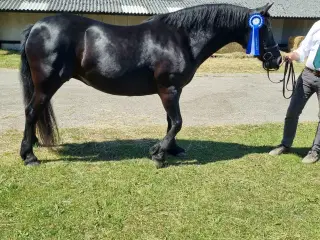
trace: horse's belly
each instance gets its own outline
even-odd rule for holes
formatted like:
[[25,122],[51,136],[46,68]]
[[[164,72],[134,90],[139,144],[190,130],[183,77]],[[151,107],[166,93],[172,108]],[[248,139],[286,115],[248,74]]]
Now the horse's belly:
[[128,96],[135,96],[148,95],[157,93],[157,90],[155,82],[152,76],[145,75],[143,76],[136,76],[130,74],[124,75],[120,77],[114,78],[107,77],[99,74],[85,74],[87,75],[78,79],[82,81],[88,85],[96,89],[110,94]]

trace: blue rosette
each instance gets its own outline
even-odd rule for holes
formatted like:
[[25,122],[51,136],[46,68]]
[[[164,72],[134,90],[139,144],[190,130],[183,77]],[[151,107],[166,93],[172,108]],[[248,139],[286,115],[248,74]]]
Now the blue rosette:
[[254,14],[250,16],[249,21],[249,26],[250,26],[252,30],[251,31],[250,37],[249,39],[246,53],[254,56],[258,56],[260,55],[260,51],[259,42],[260,44],[259,35],[259,29],[263,26],[264,22],[264,21],[263,17],[259,14]]

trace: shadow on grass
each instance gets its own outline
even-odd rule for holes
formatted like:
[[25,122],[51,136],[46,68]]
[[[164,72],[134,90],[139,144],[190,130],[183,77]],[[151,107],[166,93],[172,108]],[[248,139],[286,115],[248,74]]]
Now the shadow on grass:
[[[60,158],[55,160],[42,161],[44,163],[62,161],[78,162],[85,161],[91,162],[104,161],[116,161],[143,158],[150,158],[149,148],[159,141],[155,139],[135,139],[133,140],[117,140],[100,142],[70,143],[61,145],[55,149]],[[177,157],[168,156],[168,165],[181,165],[204,164],[214,162],[239,159],[249,154],[260,153],[267,154],[272,148],[272,146],[252,146],[236,143],[222,142],[191,140],[178,140],[178,144],[187,151],[187,156],[182,159]],[[304,156],[308,150],[307,148],[297,148],[293,152],[300,156]]]

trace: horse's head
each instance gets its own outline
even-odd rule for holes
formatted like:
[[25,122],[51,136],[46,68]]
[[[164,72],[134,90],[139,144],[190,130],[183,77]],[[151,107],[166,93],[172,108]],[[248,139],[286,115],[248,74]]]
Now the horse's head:
[[[269,9],[272,7],[273,3],[271,4],[267,4],[264,6],[256,9],[252,9],[250,13],[251,14],[260,14],[264,19],[263,24],[259,31],[260,49],[260,55],[256,57],[263,62],[263,67],[266,69],[270,70],[274,69],[275,70],[279,69],[282,59],[279,49],[278,44],[275,42],[272,30],[270,19]],[[250,37],[251,27],[248,33],[247,40],[247,44],[248,42]]]

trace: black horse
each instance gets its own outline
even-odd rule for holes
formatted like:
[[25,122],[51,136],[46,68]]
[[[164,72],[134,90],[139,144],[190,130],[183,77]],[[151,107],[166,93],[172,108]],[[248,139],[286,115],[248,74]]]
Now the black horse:
[[57,90],[67,81],[72,78],[78,79],[86,84],[106,93],[118,95],[135,96],[158,94],[166,111],[168,124],[167,135],[157,144],[149,150],[158,167],[162,167],[167,153],[177,156],[186,152],[176,144],[175,137],[182,127],[182,119],[179,107],[179,100],[182,90],[192,79],[197,69],[209,56],[228,43],[237,42],[245,48],[249,39],[251,29],[248,22],[251,13],[260,13],[264,19],[264,24],[260,31],[260,58],[264,67],[270,69],[278,69],[281,62],[281,56],[277,45],[274,40],[270,23],[268,11],[271,5],[267,5],[257,9],[253,9],[227,4],[211,4],[192,7],[168,14],[154,16],[139,25],[133,26],[119,26],[111,25],[75,15],[63,14],[44,18],[25,30],[22,44],[21,61],[21,76],[24,94],[26,123],[21,148],[20,154],[26,165],[36,165],[40,163],[33,152],[33,146],[38,140],[36,133],[36,128],[43,144],[47,146],[55,144],[57,128],[50,100]]

